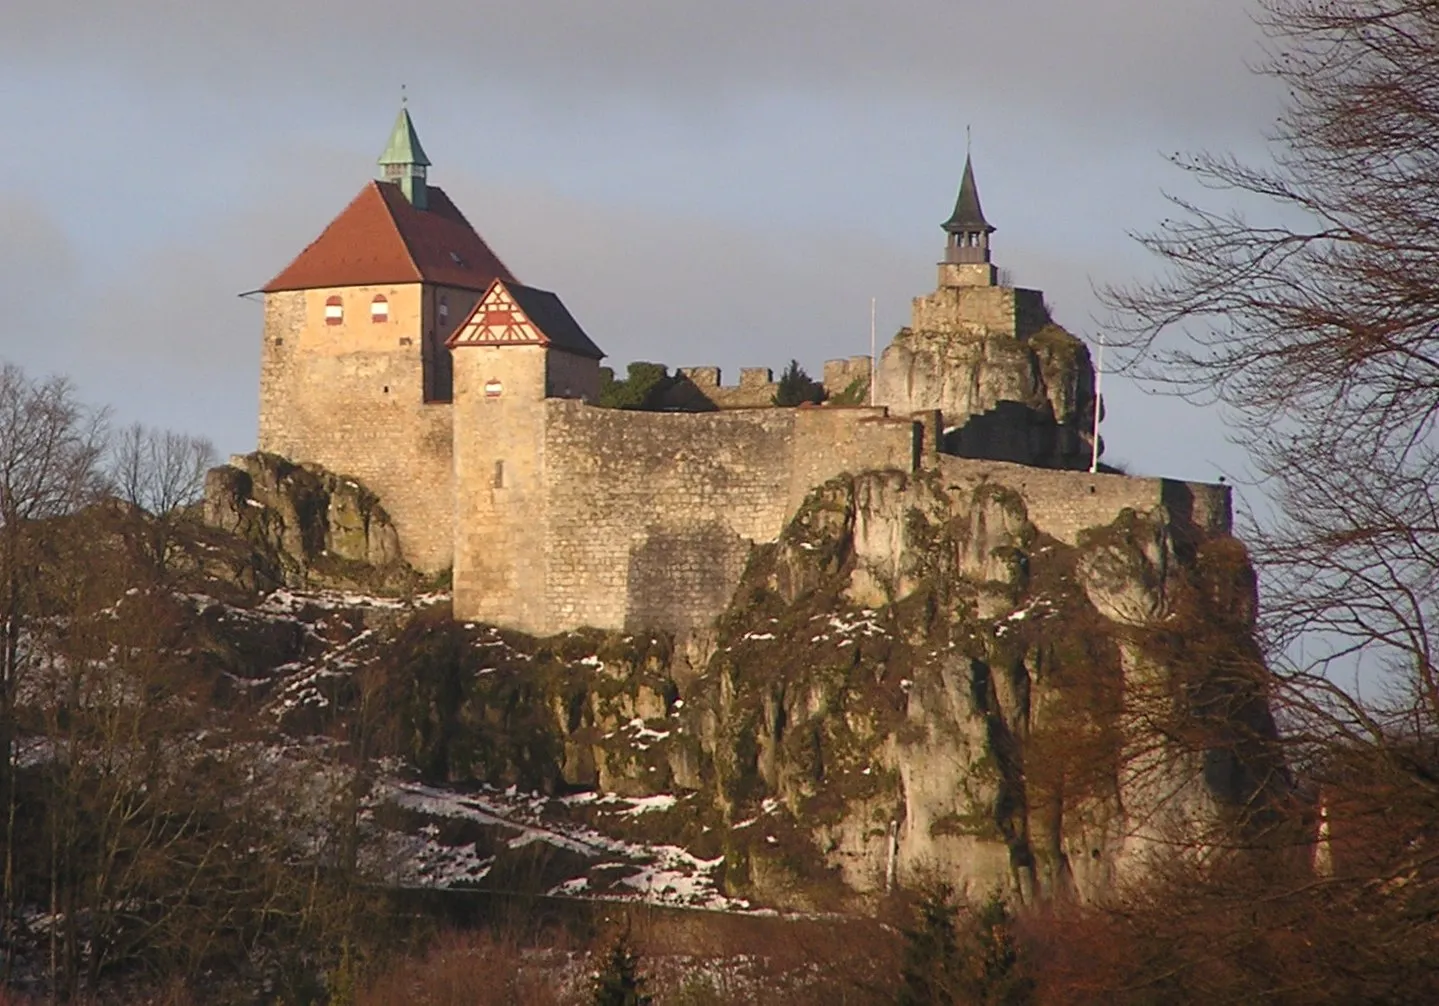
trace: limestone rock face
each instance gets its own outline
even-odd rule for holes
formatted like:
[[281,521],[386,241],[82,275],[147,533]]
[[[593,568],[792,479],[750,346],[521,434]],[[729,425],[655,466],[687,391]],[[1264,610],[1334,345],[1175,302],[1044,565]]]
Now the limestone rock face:
[[1098,898],[1173,850],[1172,839],[1240,827],[1285,779],[1263,690],[1264,669],[1252,637],[1252,576],[1243,547],[1227,536],[1209,538],[1164,510],[1122,511],[1112,525],[1081,534],[1077,548],[1046,537],[1029,521],[1023,497],[998,485],[947,487],[938,474],[869,473],[816,489],[777,544],[758,551],[720,628],[713,659],[685,691],[684,717],[699,745],[699,778],[729,822],[730,892],[793,905],[814,905],[824,877],[851,892],[871,892],[937,875],[978,898],[999,886],[1025,899]]
[[1057,468],[1088,468],[1095,402],[1093,369],[1084,343],[1051,322],[1028,334],[942,329],[902,329],[880,357],[877,375],[877,401],[899,415],[939,410],[945,432],[944,451],[958,455]]
[[206,524],[242,536],[272,556],[290,586],[399,586],[414,578],[402,558],[397,531],[375,495],[356,482],[312,464],[296,465],[276,455],[258,452],[232,458],[230,463],[213,469],[206,476],[203,516]]

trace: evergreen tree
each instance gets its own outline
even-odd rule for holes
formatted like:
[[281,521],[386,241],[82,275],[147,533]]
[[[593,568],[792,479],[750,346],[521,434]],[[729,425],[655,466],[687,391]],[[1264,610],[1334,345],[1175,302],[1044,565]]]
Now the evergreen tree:
[[818,404],[824,400],[825,392],[822,383],[812,380],[796,359],[792,359],[782,374],[772,401],[775,406],[792,407],[805,403]]
[[940,883],[926,892],[917,907],[915,927],[904,932],[905,945],[898,1002],[901,1006],[952,1006],[959,1003],[980,1006],[1025,1006],[1034,1001],[1033,982],[1023,969],[1013,929],[1013,919],[1003,898],[996,891],[963,927],[958,924],[959,911],[952,888]]
[[621,935],[610,948],[604,967],[595,977],[593,988],[593,1006],[650,1006],[653,998],[641,993],[646,980],[638,972],[638,958],[630,946],[627,936]]
[[954,1003],[958,992],[964,981],[964,969],[958,943],[957,914],[953,891],[947,884],[938,884],[926,891],[916,909],[917,918],[914,927],[904,932],[905,944],[901,975],[901,986],[897,1000],[898,1006],[937,1006]]
[[1003,898],[996,892],[990,896],[973,920],[973,928],[965,956],[965,1000],[986,1006],[1023,1006],[1033,1001],[1033,980],[1023,971],[1013,930],[1013,919]]
[[650,411],[659,409],[665,392],[674,384],[675,379],[670,376],[666,365],[641,361],[628,364],[626,378],[617,381],[612,368],[602,367],[598,404],[603,407],[620,409]]

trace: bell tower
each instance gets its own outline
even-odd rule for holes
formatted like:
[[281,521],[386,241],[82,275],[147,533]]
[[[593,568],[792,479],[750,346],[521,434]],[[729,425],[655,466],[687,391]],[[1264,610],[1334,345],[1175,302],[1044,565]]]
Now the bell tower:
[[379,180],[396,183],[412,206],[420,211],[428,209],[427,167],[431,164],[421,144],[406,105],[403,103],[386,148],[378,160],[380,168]]
[[997,281],[997,272],[991,260],[990,236],[996,229],[985,220],[977,189],[971,158],[967,156],[957,200],[952,215],[942,226],[947,235],[944,261],[940,262],[939,287],[974,286],[995,286]]

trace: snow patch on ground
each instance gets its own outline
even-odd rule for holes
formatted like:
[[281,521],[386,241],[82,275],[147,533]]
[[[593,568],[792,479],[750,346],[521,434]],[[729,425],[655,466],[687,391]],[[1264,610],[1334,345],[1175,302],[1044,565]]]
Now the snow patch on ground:
[[[382,785],[376,799],[433,819],[461,820],[499,831],[498,843],[511,850],[541,842],[587,860],[584,871],[553,886],[550,893],[604,900],[641,900],[668,905],[726,911],[749,911],[748,901],[726,897],[719,891],[716,876],[724,858],[702,859],[677,846],[630,841],[607,835],[588,825],[558,821],[549,811],[554,806],[614,805],[625,818],[672,809],[679,799],[667,794],[638,798],[583,793],[554,800],[534,794],[486,789],[465,794],[412,782],[391,781]],[[411,886],[445,888],[465,886],[483,878],[494,862],[475,853],[473,845],[440,846],[438,828],[428,827],[398,840],[409,845],[406,858],[419,866],[405,869],[395,881]]]

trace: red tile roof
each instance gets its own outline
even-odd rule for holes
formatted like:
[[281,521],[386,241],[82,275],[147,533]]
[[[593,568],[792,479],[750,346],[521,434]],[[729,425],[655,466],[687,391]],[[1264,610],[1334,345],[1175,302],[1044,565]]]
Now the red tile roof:
[[347,286],[426,282],[484,292],[495,279],[513,280],[513,276],[439,187],[428,188],[428,210],[415,210],[395,183],[371,181],[304,251],[262,289],[267,292]]

